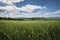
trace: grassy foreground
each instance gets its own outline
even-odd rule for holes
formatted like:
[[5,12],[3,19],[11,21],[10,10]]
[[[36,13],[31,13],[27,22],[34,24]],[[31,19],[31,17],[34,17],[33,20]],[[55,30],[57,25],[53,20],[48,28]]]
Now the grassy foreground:
[[45,21],[41,20],[31,21],[19,21],[5,20],[0,20],[0,40],[60,40],[60,20],[55,20]]

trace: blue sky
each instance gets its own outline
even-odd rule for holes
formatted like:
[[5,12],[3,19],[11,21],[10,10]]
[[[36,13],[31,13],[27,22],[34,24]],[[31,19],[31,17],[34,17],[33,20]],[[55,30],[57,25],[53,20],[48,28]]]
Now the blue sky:
[[27,17],[27,18],[32,17],[60,17],[60,0],[0,0],[0,17],[9,17],[14,18]]

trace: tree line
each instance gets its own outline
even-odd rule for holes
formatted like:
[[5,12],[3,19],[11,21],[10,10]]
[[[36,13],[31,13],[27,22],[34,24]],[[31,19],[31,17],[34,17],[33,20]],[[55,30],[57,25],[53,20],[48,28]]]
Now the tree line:
[[[0,20],[56,20],[58,19],[52,18],[35,18],[37,17],[33,18],[12,18],[0,17]],[[60,20],[59,18],[58,21],[59,20]]]

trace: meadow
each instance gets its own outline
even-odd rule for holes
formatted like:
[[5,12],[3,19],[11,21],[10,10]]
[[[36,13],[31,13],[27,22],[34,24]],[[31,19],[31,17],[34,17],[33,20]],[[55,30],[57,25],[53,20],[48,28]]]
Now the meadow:
[[0,20],[0,40],[60,40],[60,20],[33,20],[21,21],[7,20]]

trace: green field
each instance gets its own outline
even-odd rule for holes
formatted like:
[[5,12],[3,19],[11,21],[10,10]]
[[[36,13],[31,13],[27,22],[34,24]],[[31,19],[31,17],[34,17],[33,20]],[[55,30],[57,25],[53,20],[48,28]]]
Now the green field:
[[45,20],[46,21],[42,20],[36,20],[24,21],[20,21],[6,20],[0,20],[0,40],[60,40],[60,20],[47,20],[49,21]]

